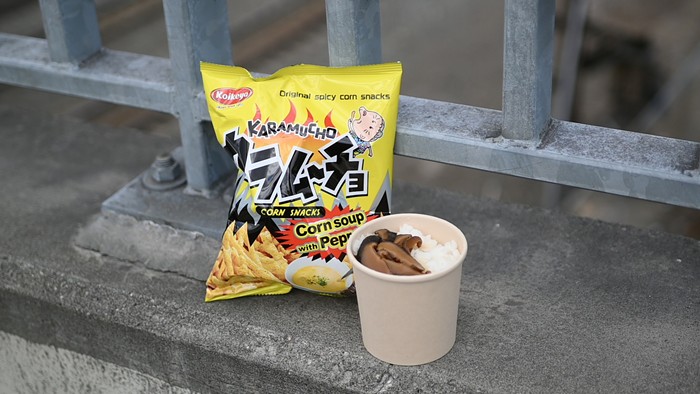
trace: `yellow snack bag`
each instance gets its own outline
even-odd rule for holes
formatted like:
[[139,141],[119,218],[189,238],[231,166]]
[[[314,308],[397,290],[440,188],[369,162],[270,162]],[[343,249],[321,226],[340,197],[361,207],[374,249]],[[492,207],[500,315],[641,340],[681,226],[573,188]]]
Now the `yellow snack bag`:
[[200,63],[208,108],[219,143],[231,154],[238,167],[228,224],[223,236],[221,248],[207,282],[206,302],[249,295],[282,294],[289,292],[292,287],[328,295],[352,294],[354,290],[351,264],[344,253],[350,232],[365,222],[390,213],[393,157],[402,67],[397,63],[337,68],[308,65],[286,67],[267,77],[255,78],[245,69],[239,67]]

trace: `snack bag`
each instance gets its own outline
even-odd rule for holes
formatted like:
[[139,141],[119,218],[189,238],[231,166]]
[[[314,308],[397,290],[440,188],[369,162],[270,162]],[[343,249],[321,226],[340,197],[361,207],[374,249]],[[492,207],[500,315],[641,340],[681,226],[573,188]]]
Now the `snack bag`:
[[398,63],[338,68],[307,65],[288,66],[268,77],[254,78],[244,68],[202,63],[201,68],[207,103],[218,141],[232,156],[238,167],[228,224],[222,238],[222,245],[208,280],[205,301],[211,301],[253,295],[285,294],[293,287],[327,295],[344,295],[354,293],[351,264],[345,254],[346,245],[353,230],[365,222],[390,213],[393,157],[402,66]]

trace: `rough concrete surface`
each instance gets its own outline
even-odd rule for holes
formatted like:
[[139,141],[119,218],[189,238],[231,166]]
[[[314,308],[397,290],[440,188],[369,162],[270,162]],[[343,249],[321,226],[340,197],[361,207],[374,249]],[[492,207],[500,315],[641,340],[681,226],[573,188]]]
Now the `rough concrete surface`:
[[220,244],[218,240],[203,235],[197,232],[180,230],[166,225],[162,225],[146,220],[139,220],[131,216],[109,212],[104,212],[78,231],[75,241],[76,246],[120,259],[143,264],[147,268],[163,272],[171,272],[202,281],[206,280],[212,267],[196,263],[204,261],[210,262],[215,260]]
[[[7,342],[28,341],[31,355],[11,352],[3,370],[15,370],[31,356],[46,362],[45,345],[77,364],[78,358],[89,357],[137,373],[160,384],[203,392],[594,392],[698,392],[700,382],[700,241],[683,237],[562,215],[556,212],[465,197],[458,194],[406,184],[395,185],[394,212],[422,212],[447,218],[464,231],[471,244],[462,282],[457,341],[453,350],[440,360],[420,367],[398,367],[376,360],[363,349],[355,299],[322,297],[298,291],[282,296],[249,298],[204,304],[204,283],[189,277],[208,270],[213,262],[190,258],[191,271],[172,270],[149,262],[117,259],[74,246],[77,235],[99,219],[101,202],[146,168],[157,153],[174,148],[172,139],[128,129],[97,127],[43,114],[0,107],[0,163],[3,191],[0,195],[0,274],[0,331]],[[143,224],[130,241],[136,243],[165,239],[177,231],[165,225]],[[82,377],[58,358],[51,376],[60,381],[54,388],[76,387]],[[31,381],[1,386],[33,392]],[[104,391],[120,387],[107,379]],[[179,234],[197,244],[197,235]],[[174,253],[172,259],[187,259]]]
[[[0,331],[0,359],[12,361],[0,363],[0,380],[3,392],[40,393],[123,393],[184,394],[192,391],[170,385],[162,381],[132,370],[88,356],[52,346],[33,343],[18,336],[8,334]],[[66,380],[66,376],[79,377]]]

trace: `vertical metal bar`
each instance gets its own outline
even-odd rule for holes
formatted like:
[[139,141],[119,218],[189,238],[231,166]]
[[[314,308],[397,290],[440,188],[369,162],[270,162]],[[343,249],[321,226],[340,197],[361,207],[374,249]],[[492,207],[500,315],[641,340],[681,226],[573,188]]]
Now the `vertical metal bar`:
[[232,172],[234,163],[217,143],[210,125],[195,117],[196,97],[203,91],[199,67],[200,61],[224,64],[232,64],[232,53],[228,19],[228,9],[226,0],[193,1],[189,0],[163,0],[170,56],[175,87],[174,107],[179,121],[188,185],[187,192],[207,196],[211,196],[215,187],[220,180]]
[[326,12],[330,66],[347,66],[365,64],[375,64],[382,62],[381,45],[380,0],[326,0]]
[[49,49],[49,55],[52,61],[64,63],[78,64],[99,51],[102,47],[95,4],[93,0],[40,0],[42,18]]
[[520,140],[536,140],[541,137],[550,120],[551,106],[552,71],[554,32],[555,0],[505,0],[505,24],[503,98],[503,137]]

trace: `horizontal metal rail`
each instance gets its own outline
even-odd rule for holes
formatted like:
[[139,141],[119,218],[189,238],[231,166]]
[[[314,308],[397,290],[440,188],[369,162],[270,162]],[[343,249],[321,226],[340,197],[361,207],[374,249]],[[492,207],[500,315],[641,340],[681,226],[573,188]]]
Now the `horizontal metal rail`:
[[0,82],[8,84],[60,93],[169,113],[174,113],[173,101],[174,89],[169,59],[104,49],[80,66],[69,64],[55,64],[49,57],[47,40],[0,33]]
[[[396,154],[449,164],[700,209],[700,143],[556,120],[551,118],[551,67],[554,0],[507,0],[506,5],[506,40],[504,54],[504,112],[406,96],[401,96]],[[95,46],[94,40],[81,50],[57,46],[51,51],[46,40],[0,33],[0,82],[170,113],[179,118],[190,186],[206,195],[222,172],[230,171],[230,163],[223,163],[206,133],[209,116],[195,69],[198,59],[228,63],[232,53],[226,52],[219,55],[213,49],[223,44],[207,34],[219,36],[226,28],[220,15],[227,9],[222,1],[201,3],[183,0],[169,0],[165,5],[171,53],[179,53],[169,59],[101,49],[85,57]],[[331,64],[357,64],[370,62],[379,52],[378,0],[354,0],[348,10],[344,1],[328,0],[327,19],[340,23],[342,13],[353,14],[349,24],[329,27],[329,45],[336,53]],[[215,16],[219,17],[217,27],[211,32],[197,29],[203,19]],[[59,30],[57,36],[63,39],[71,35]],[[342,48],[344,42],[350,42],[350,47]]]
[[700,143],[570,122],[552,120],[541,141],[508,140],[501,136],[503,115],[499,111],[410,97],[402,97],[400,109],[396,150],[397,154],[505,174],[621,195],[693,208],[700,208]]

